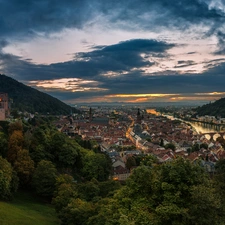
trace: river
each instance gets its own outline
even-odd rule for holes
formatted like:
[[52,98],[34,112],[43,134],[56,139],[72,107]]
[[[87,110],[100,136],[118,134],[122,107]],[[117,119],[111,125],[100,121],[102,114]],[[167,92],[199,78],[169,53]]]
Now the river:
[[182,121],[191,125],[194,130],[198,133],[209,133],[223,131],[225,130],[221,130],[221,127],[217,125],[210,124],[198,122],[188,121],[183,120],[178,118],[174,118],[173,116],[163,114],[165,115],[162,115],[172,120],[177,119]]
[[199,122],[187,122],[190,123],[193,128],[199,133],[204,133],[217,132],[221,131],[221,130],[220,126],[213,125]]
[[[172,120],[177,119],[189,124],[190,124],[197,133],[205,133],[216,132],[221,131],[221,127],[216,125],[208,124],[199,122],[195,122],[185,121],[181,119],[175,118],[173,116],[164,114],[161,116],[164,116]],[[158,115],[161,114],[154,109],[146,109],[147,113],[154,114],[154,115]],[[224,131],[223,129],[222,131]]]

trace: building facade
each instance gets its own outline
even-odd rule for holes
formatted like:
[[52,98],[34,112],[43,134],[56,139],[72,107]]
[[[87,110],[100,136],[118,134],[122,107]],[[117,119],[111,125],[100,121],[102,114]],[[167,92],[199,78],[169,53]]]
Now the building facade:
[[9,105],[9,101],[8,94],[6,93],[0,93],[0,120],[5,120],[8,116],[9,118],[10,112]]

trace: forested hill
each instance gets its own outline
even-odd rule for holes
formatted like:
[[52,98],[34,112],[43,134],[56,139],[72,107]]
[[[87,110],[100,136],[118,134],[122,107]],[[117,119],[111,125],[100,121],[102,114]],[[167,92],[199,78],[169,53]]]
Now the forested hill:
[[206,115],[217,116],[225,117],[225,98],[222,98],[212,103],[207,104],[197,108],[196,109],[197,114],[200,116]]
[[36,112],[40,113],[45,114],[47,113],[56,115],[63,114],[68,114],[72,111],[70,110],[76,111],[72,107],[51,96],[47,94],[25,85],[9,77],[0,74],[0,92],[8,93],[9,98],[13,100],[12,106],[11,104],[12,109],[17,109],[20,111],[26,111],[32,113]]

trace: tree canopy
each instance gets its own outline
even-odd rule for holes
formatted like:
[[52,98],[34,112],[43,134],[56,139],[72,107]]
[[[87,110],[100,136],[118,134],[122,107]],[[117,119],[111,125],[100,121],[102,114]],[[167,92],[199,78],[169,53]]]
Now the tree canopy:
[[55,189],[56,180],[57,176],[57,170],[51,161],[43,160],[38,163],[37,167],[34,172],[33,177],[33,185],[39,195],[46,196],[52,196]]
[[11,198],[12,195],[14,191],[16,191],[18,184],[18,180],[16,176],[13,171],[13,169],[10,163],[5,159],[0,156],[0,198],[3,199],[7,199]]
[[127,185],[120,190],[118,192],[115,197],[117,206],[118,222],[114,224],[152,224],[156,225],[167,224],[203,224],[220,224],[223,220],[219,213],[221,202],[218,194],[213,187],[212,183],[203,170],[200,165],[191,163],[190,161],[180,158],[171,162],[156,166],[151,167],[145,166],[141,166],[136,169],[127,181]]

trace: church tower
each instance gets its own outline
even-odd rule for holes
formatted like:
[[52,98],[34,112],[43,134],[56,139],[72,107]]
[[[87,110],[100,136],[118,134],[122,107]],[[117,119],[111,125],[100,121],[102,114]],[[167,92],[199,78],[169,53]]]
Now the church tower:
[[93,121],[92,120],[92,108],[90,106],[89,113],[89,122]]
[[138,107],[137,117],[136,122],[139,124],[141,124],[141,118],[140,109]]

